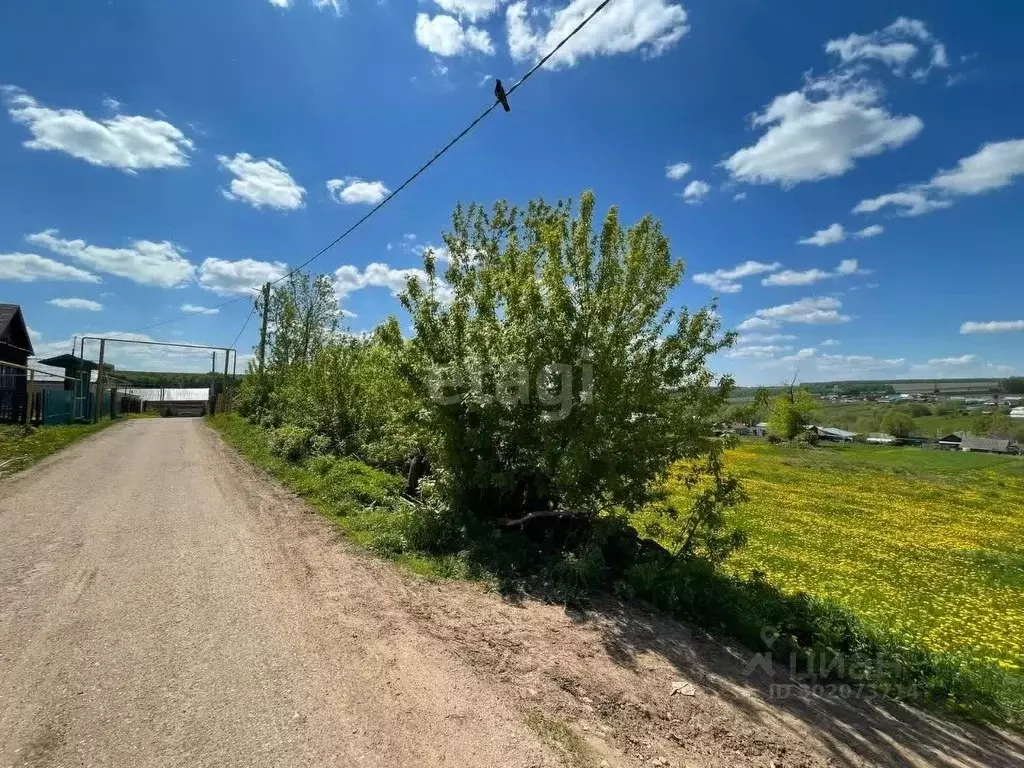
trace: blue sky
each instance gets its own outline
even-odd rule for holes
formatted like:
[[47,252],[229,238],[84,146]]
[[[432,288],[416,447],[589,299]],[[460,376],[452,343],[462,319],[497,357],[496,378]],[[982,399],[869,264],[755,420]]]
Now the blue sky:
[[[1024,235],[1024,61],[1019,52],[1024,6],[991,2],[982,14],[968,4],[861,2],[856,4],[614,0],[577,38],[512,97],[512,113],[494,112],[459,145],[367,223],[314,264],[335,277],[349,328],[365,330],[399,309],[392,292],[421,261],[418,248],[439,242],[455,201],[573,197],[593,188],[602,208],[617,204],[626,222],[650,212],[659,218],[688,271],[673,300],[695,308],[718,296],[724,324],[743,331],[741,346],[714,361],[744,384],[779,382],[799,366],[802,380],[1024,374],[1024,313],[1021,246]],[[596,4],[596,0],[510,3],[488,0],[347,3],[310,0],[7,3],[0,10],[0,301],[21,303],[42,354],[67,350],[74,334],[140,333],[142,338],[223,345],[232,341],[249,312],[247,289],[308,258],[358,218],[489,103],[495,75],[510,85]],[[202,370],[209,357],[124,347],[113,360],[122,367]],[[149,325],[238,297],[218,311],[147,329]],[[257,338],[253,322],[238,343],[244,354]]]

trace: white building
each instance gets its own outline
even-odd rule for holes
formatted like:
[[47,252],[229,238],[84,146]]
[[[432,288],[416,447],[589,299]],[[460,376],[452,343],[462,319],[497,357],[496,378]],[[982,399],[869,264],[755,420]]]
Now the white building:
[[1024,419],[1024,406],[1020,406],[1012,409],[1010,413],[1010,417],[1014,419]]

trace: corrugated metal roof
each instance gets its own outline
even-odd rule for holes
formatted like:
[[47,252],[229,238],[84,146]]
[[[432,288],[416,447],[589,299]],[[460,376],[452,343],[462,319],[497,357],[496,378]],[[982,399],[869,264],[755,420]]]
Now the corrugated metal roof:
[[999,439],[980,437],[969,435],[964,438],[960,445],[962,450],[973,450],[1000,453],[1009,453],[1011,441],[1007,439]]

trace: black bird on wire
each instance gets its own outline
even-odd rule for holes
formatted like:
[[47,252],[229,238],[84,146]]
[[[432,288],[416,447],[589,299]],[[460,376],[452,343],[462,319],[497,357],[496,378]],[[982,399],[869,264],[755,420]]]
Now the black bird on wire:
[[496,83],[494,91],[495,96],[501,104],[506,112],[510,112],[510,108],[508,103],[507,96],[500,79],[496,79]]

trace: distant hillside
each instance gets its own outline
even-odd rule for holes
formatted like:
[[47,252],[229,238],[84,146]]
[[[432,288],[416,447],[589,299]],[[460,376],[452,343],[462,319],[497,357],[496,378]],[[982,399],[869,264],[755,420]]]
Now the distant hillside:
[[[224,374],[163,372],[127,371],[118,369],[113,374],[118,379],[128,382],[131,386],[142,387],[189,388],[201,388],[210,386],[211,378],[215,381],[215,388],[219,391],[223,388]],[[236,379],[240,380],[244,377],[240,374]],[[228,381],[233,378],[229,374]]]
[[[996,393],[1009,394],[1024,394],[1024,378],[1012,377],[1008,379],[993,378],[872,380],[821,382],[799,382],[801,386],[820,396],[836,395],[841,396],[860,396],[874,394],[897,394],[901,393],[938,394],[945,396],[983,396]],[[754,396],[758,388],[754,387],[738,387],[733,395],[734,399],[740,400]],[[781,391],[782,386],[764,387],[771,392]]]

